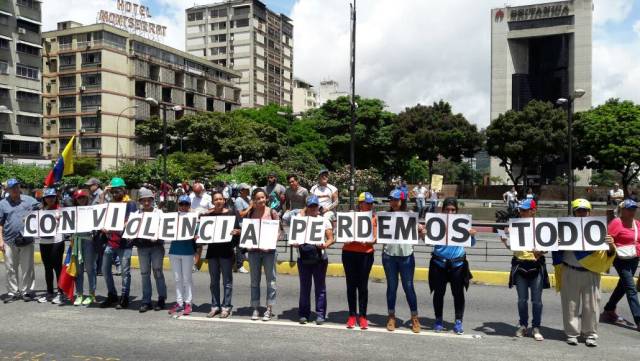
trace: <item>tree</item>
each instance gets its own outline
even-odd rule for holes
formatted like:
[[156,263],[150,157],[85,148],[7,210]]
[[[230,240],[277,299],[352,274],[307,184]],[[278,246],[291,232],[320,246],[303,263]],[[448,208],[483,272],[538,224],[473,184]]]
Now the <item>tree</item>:
[[416,157],[412,157],[409,161],[406,168],[405,167],[404,177],[408,182],[415,183],[427,180],[429,177],[428,168],[427,164],[423,161]]
[[519,184],[531,169],[540,170],[545,163],[557,161],[563,158],[566,153],[567,129],[566,113],[561,109],[554,107],[552,103],[533,100],[521,111],[510,110],[494,119],[486,130],[486,147],[489,155],[499,158],[513,184]]
[[590,184],[594,186],[608,187],[612,187],[612,186],[619,181],[620,176],[616,171],[606,170],[598,171],[593,172],[590,180]]
[[416,156],[428,163],[429,174],[433,174],[433,166],[440,156],[459,163],[463,157],[471,157],[482,147],[483,139],[476,126],[469,123],[462,114],[453,114],[451,106],[442,100],[430,106],[417,105],[407,108],[394,119],[393,137],[394,143],[399,149],[401,154],[404,158]]
[[640,106],[630,101],[621,101],[617,99],[610,99],[606,103],[588,111],[576,114],[576,120],[572,129],[577,142],[576,147],[577,153],[581,155],[585,165],[595,170],[615,170],[620,174],[624,192],[628,196],[629,186],[637,177],[640,172]]
[[211,177],[217,172],[216,163],[213,156],[205,152],[191,152],[187,153],[179,152],[175,152],[169,155],[168,159],[180,165],[184,169],[187,178],[192,180]]
[[85,157],[79,157],[74,160],[74,175],[81,176],[85,177],[90,175],[97,170],[97,164],[95,158]]

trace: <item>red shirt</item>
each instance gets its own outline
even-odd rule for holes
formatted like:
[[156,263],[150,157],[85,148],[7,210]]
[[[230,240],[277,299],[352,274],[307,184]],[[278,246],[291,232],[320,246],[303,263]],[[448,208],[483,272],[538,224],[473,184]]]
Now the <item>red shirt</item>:
[[638,220],[634,220],[638,232],[634,231],[634,227],[628,228],[624,226],[620,218],[615,218],[609,223],[608,228],[608,233],[613,237],[615,245],[618,247],[623,246],[636,245],[636,251],[639,256],[640,254],[640,242],[637,241],[640,235],[640,223]]
[[[374,248],[373,243],[351,242],[347,242],[349,243],[345,243],[342,249],[344,251],[362,253],[374,253]],[[372,218],[373,231],[374,237],[375,242],[377,232],[377,218],[375,213]]]

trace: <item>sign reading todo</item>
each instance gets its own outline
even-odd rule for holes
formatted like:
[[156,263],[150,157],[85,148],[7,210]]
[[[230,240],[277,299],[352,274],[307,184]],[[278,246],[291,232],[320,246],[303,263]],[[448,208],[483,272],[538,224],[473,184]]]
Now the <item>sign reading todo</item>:
[[379,212],[377,215],[377,242],[383,244],[419,244],[418,225],[418,217],[417,213],[411,212]]
[[248,249],[253,249],[272,250],[276,248],[280,225],[278,220],[248,219],[244,219],[242,222],[242,226],[239,246]]
[[373,218],[372,212],[337,212],[336,229],[336,242],[342,243],[357,242],[371,243],[374,241]]
[[427,213],[425,223],[425,228],[426,232],[425,239],[425,243],[429,245],[445,245],[469,247],[472,245],[470,232],[472,221],[471,215],[455,214]]
[[577,251],[607,250],[609,247],[605,240],[607,233],[606,217],[563,217],[559,218],[530,218],[510,219],[509,227],[510,248],[515,251],[529,251],[533,250],[542,251],[570,250]]
[[320,245],[324,243],[325,226],[325,222],[323,217],[294,216],[291,220],[289,231],[288,240],[289,245],[311,244],[316,245]]

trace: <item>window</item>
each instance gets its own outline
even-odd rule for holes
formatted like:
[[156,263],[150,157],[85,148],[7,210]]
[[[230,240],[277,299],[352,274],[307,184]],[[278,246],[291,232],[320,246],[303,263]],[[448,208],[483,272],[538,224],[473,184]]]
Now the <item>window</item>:
[[247,16],[248,16],[250,11],[250,7],[248,6],[244,7],[236,7],[234,10],[234,16],[238,17]]
[[90,65],[96,65],[101,63],[101,53],[99,52],[92,52],[90,53],[82,53],[82,64],[83,66]]
[[27,78],[35,80],[39,80],[39,69],[34,67],[27,66],[22,64],[16,64],[16,76]]
[[220,34],[218,35],[214,35],[210,37],[211,42],[226,42],[226,34]]
[[82,110],[86,110],[90,108],[97,107],[101,105],[101,97],[98,93],[98,95],[85,95],[81,97],[81,106]]
[[60,132],[75,132],[76,130],[76,121],[75,117],[70,117],[66,118],[59,118],[60,126]]
[[0,49],[9,49],[9,40],[0,38]]
[[17,20],[17,26],[18,28],[22,28],[30,32],[36,33],[40,34],[40,26],[31,22],[18,19]]
[[39,7],[39,2],[35,0],[17,0],[16,3],[19,6],[27,7],[35,9],[38,9]]
[[236,28],[241,27],[245,27],[249,26],[249,19],[240,19],[235,21],[235,26]]
[[101,147],[101,139],[99,138],[89,138],[83,137],[81,140],[81,151],[84,152],[96,152],[100,151]]
[[8,63],[5,61],[0,61],[0,74],[8,74]]
[[187,17],[188,21],[194,21],[203,20],[203,12],[193,12],[195,13],[191,13],[187,14]]
[[17,123],[19,126],[32,127],[38,127],[42,124],[39,117],[34,117],[21,115],[17,115]]
[[82,75],[82,85],[86,87],[100,87],[101,85],[101,73],[86,73]]
[[64,149],[71,139],[72,138],[60,138],[59,141],[59,148],[60,152]]
[[61,69],[66,68],[75,68],[76,57],[75,53],[70,55],[63,55],[59,56],[59,60],[60,66]]
[[65,97],[60,97],[60,101],[59,106],[61,112],[75,112],[76,108],[76,97],[74,96],[63,96]]
[[2,14],[1,16],[0,14],[0,25],[8,25],[9,16],[7,16]]
[[187,92],[185,97],[186,99],[186,103],[184,104],[188,107],[193,107],[195,106],[194,101],[194,93]]
[[16,97],[17,101],[21,102],[25,102],[38,103],[40,100],[40,96],[37,94],[22,91],[18,90],[16,94]]
[[40,49],[32,46],[27,45],[23,43],[17,43],[16,46],[16,51],[22,53],[38,56],[40,55]]
[[101,124],[100,119],[96,116],[85,116],[87,117],[82,117],[81,121],[82,123],[82,128],[86,130],[84,131],[99,132],[101,129]]
[[227,15],[227,9],[215,9],[210,11],[210,16],[211,18],[222,17],[226,17]]
[[76,79],[75,75],[71,75],[73,76],[68,76],[60,77],[60,86],[59,84],[60,89],[66,89],[75,88],[76,86]]
[[223,47],[215,47],[210,49],[211,51],[211,55],[226,54],[226,46],[221,46]]
[[225,21],[221,22],[218,22],[217,24],[217,28],[220,30],[225,30],[227,26],[225,25],[227,25]]
[[61,49],[64,48],[70,48],[72,43],[72,36],[70,35],[66,35],[68,36],[59,36],[58,38],[58,42]]

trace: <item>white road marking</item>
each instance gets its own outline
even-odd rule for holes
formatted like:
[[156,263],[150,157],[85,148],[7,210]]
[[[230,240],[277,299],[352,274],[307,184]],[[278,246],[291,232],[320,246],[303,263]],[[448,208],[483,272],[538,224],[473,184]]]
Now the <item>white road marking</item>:
[[272,325],[290,327],[301,327],[338,330],[352,332],[373,332],[391,334],[396,334],[416,336],[441,337],[464,339],[479,339],[483,336],[475,334],[468,334],[458,335],[451,332],[447,332],[435,333],[437,332],[423,330],[419,333],[414,333],[409,330],[396,329],[396,331],[390,332],[381,327],[370,327],[366,330],[360,330],[359,328],[349,329],[342,325],[326,324],[319,326],[314,323],[310,322],[306,324],[302,324],[291,321],[274,321],[274,320],[266,322],[260,320],[254,321],[243,318],[229,318],[225,319],[217,318],[209,318],[197,316],[181,316],[177,319],[188,321],[232,323],[259,325]]

